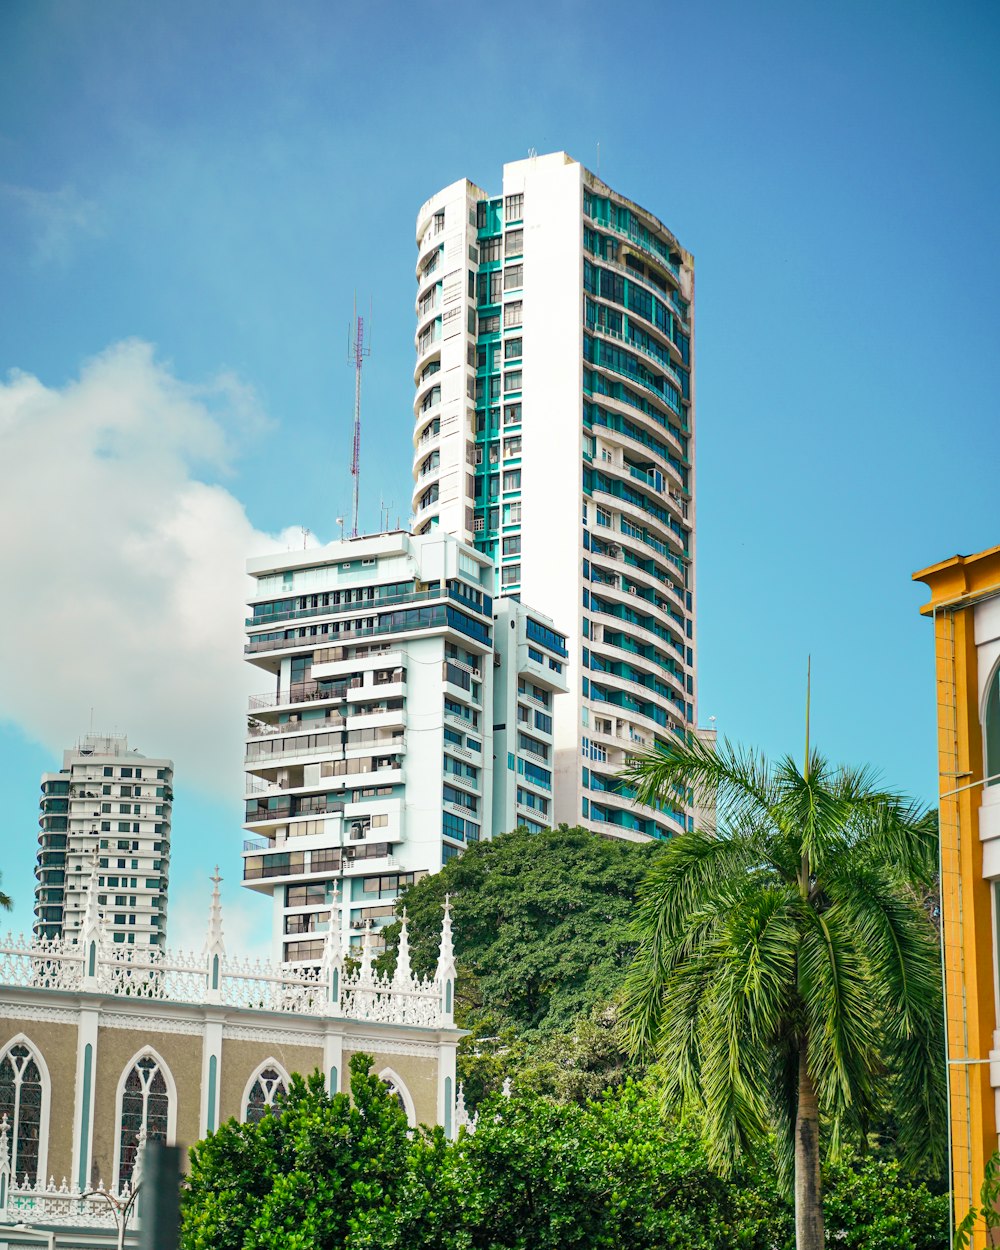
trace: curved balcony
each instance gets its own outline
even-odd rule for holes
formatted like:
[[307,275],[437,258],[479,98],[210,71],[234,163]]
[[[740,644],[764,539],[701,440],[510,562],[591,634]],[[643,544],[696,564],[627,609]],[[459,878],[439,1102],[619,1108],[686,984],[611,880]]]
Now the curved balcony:
[[[656,449],[627,431],[618,429],[593,421],[590,428],[594,437],[602,442],[610,445],[623,456],[627,453],[638,454],[651,458],[656,458],[657,466],[671,488],[667,495],[672,498],[674,493],[682,495],[685,489],[681,475],[678,469]],[[599,458],[599,452],[594,463],[603,466],[611,462]],[[657,440],[666,444],[668,435],[662,431],[664,438]]]
[[[435,287],[442,288],[444,267],[442,260],[437,259],[426,269],[417,268],[417,292],[414,307],[419,317],[420,314],[420,303]],[[438,301],[440,304],[440,294]]]
[[[622,545],[617,541],[608,543],[608,549],[603,551],[591,547],[591,564],[603,574],[627,578],[663,597],[683,611],[684,605],[682,597],[667,578],[667,566],[665,562],[662,572],[653,572],[625,561]],[[657,609],[667,618],[673,620],[674,627],[683,635],[685,623],[670,617],[670,612],[656,604]]]
[[[681,285],[679,272],[680,264],[676,267],[642,239],[641,235],[630,229],[621,228],[613,217],[611,220],[598,222],[599,226],[627,240],[630,247],[656,265],[657,269],[665,275],[668,284],[679,290]],[[677,246],[676,240],[663,240],[671,250]],[[654,234],[657,227],[653,227]]]
[[423,263],[432,250],[443,247],[445,228],[436,225],[434,219],[436,210],[432,209],[418,219],[416,230],[417,259],[416,270],[418,274]]
[[[648,531],[658,545],[653,549],[661,552],[670,564],[680,572],[687,559],[682,541],[666,523],[651,515],[638,505],[594,484],[593,497],[597,503],[616,510],[636,527]],[[631,537],[642,545],[643,541],[623,532],[622,537]]]
[[652,551],[654,558],[657,554],[663,559],[667,574],[675,579],[675,588],[667,582],[661,583],[662,589],[667,599],[671,600],[682,612],[686,610],[683,585],[683,573],[672,559],[669,559],[662,543],[652,545],[643,539],[624,530],[615,530],[613,541],[643,559],[649,559]]
[[426,467],[421,467],[414,479],[414,491],[421,493],[440,479],[444,467],[439,454],[436,463],[429,463],[435,454],[434,450],[424,454],[428,462]]
[[[686,722],[676,709],[669,711],[665,706],[663,709],[668,723],[662,726],[657,720],[634,708],[604,700],[591,694],[589,705],[595,715],[605,717],[615,717],[638,729],[662,740],[669,740],[669,736],[673,731],[670,721],[681,731]],[[599,683],[603,685],[604,674],[597,674]],[[629,697],[634,698],[633,690],[624,691]],[[665,701],[657,699],[658,704]]]
[[[415,397],[413,405],[413,412],[415,420],[419,420],[433,408],[440,407],[441,401],[441,389],[442,372],[438,370],[421,380],[415,381]],[[438,395],[434,397],[434,390],[438,389]]]
[[[651,401],[657,401],[656,406],[660,409],[667,425],[663,425],[651,415],[619,398],[604,394],[596,394],[589,397],[592,402],[630,420],[648,430],[651,435],[666,443],[679,459],[685,459],[687,454],[680,440],[669,427],[683,428],[683,419],[671,407],[661,400],[652,392],[647,392],[644,398]],[[607,429],[608,427],[595,425],[594,429]]]
[[[454,412],[450,417],[443,415],[443,406],[441,402],[437,402],[426,409],[414,408],[414,431],[412,439],[415,457],[419,452],[420,441],[426,436],[428,440],[435,438],[446,425],[450,426],[455,424],[457,419]],[[426,433],[433,425],[435,421],[439,422],[439,430]]]
[[[677,635],[675,639],[665,623],[669,618],[660,616],[657,623],[662,631],[672,635],[666,639],[657,632],[643,625],[632,622],[602,608],[592,607],[591,611],[600,618],[599,624],[603,627],[628,634],[638,641],[660,648],[673,648],[679,659],[683,659],[681,652],[685,646],[685,634],[673,623]],[[637,599],[631,596],[627,607],[634,608]],[[602,600],[606,597],[598,590]],[[647,614],[657,616],[653,611]]]
[[[681,378],[671,366],[643,345],[628,337],[623,333],[598,324],[592,324],[588,322],[586,326],[588,333],[603,337],[641,355],[666,377],[678,392],[682,394],[682,385]],[[657,334],[668,348],[674,346],[658,330]],[[595,368],[609,368],[599,363],[594,363]],[[636,385],[643,385],[639,379],[633,379]],[[617,373],[615,369],[609,369],[610,372]]]
[[[668,716],[681,721],[685,720],[685,712],[671,699],[669,694],[661,692],[634,677],[627,676],[610,671],[597,669],[592,666],[590,670],[591,679],[597,681],[600,686],[618,691],[631,697],[658,704]],[[657,673],[657,678],[663,685],[667,685]],[[595,653],[596,659],[601,657]],[[631,663],[631,656],[627,662]]]
[[[637,274],[622,261],[599,257],[592,257],[588,255],[588,259],[592,259],[595,265],[606,266],[617,271],[630,280],[641,285],[644,289],[661,301],[670,305],[671,311],[681,325],[684,332],[690,335],[690,327],[688,321],[680,311],[674,301],[674,296],[680,293],[680,283],[677,278],[664,264],[662,260],[657,261],[658,268],[667,274],[670,290],[666,293],[644,276]],[[679,349],[668,339],[672,350],[677,355],[678,363],[683,363]],[[663,336],[663,332],[652,323],[640,317],[644,325],[652,325],[659,335]],[[628,316],[639,316],[635,311],[627,308]],[[643,257],[649,256],[649,252],[643,251]]]
[[[612,450],[606,456],[598,455],[593,462],[595,471],[614,478],[634,491],[638,491],[650,500],[653,505],[663,509],[676,524],[683,526],[688,524],[684,511],[684,500],[680,489],[670,489],[679,485],[662,467],[659,458],[652,469],[644,469],[628,462],[623,452]],[[647,524],[670,529],[669,520],[663,520],[640,508],[644,516],[649,518]],[[650,460],[655,454],[646,449],[644,459]],[[602,442],[610,441],[603,432],[599,437]],[[632,502],[622,499],[623,504]],[[660,479],[657,483],[657,473]]]
[[[684,682],[675,674],[653,659],[628,647],[602,639],[592,643],[592,654],[601,660],[621,661],[629,664],[668,686],[679,696],[686,701],[687,696]],[[651,697],[666,698],[654,691],[650,690]],[[607,674],[602,672],[598,675],[602,678]],[[623,625],[622,633],[628,632]]]
[[440,334],[436,337],[431,336],[422,346],[418,338],[415,343],[416,355],[416,362],[414,374],[415,379],[432,359],[440,359],[442,340]]
[[412,503],[411,525],[414,531],[429,520],[438,516],[440,509],[440,496],[430,501],[422,507],[418,505],[418,499],[424,488],[418,492],[414,492]]
[[440,445],[441,432],[440,424],[437,429],[433,429],[433,420],[424,428],[424,432],[416,439],[411,470],[411,475],[415,481],[420,465],[426,457]]
[[420,301],[415,302],[416,324],[416,338],[420,333],[434,319],[441,317],[443,299],[439,296],[427,302],[421,307]]

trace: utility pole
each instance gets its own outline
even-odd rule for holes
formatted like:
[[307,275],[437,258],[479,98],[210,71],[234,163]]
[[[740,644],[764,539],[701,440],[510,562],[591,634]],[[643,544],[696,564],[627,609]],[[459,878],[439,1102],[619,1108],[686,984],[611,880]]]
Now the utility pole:
[[361,424],[361,386],[363,361],[371,353],[370,338],[370,316],[367,340],[363,318],[358,316],[355,299],[353,325],[349,333],[349,363],[353,363],[355,368],[355,394],[353,440],[351,471],[353,482],[352,518],[351,537],[358,537],[359,506],[360,456]]

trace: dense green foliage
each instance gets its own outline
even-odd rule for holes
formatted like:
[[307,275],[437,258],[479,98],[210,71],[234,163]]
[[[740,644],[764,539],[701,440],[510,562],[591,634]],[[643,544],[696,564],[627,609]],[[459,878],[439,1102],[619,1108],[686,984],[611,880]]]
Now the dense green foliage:
[[[486,1022],[497,1031],[511,1026],[522,1036],[563,1031],[618,988],[635,947],[628,928],[639,883],[661,848],[596,838],[587,831],[565,827],[532,835],[523,829],[469,847],[462,856],[451,859],[440,872],[422,879],[406,893],[413,967],[420,973],[432,974],[436,960],[444,895],[451,895],[459,979],[455,1010],[463,1028]],[[385,935],[392,943],[395,929]]]
[[351,1094],[328,1095],[318,1072],[306,1080],[294,1076],[279,1119],[269,1115],[257,1124],[229,1122],[192,1149],[189,1181],[183,1204],[182,1246],[187,1250],[308,1250],[366,1244],[362,1237],[401,1201],[408,1181],[410,1145],[405,1114],[380,1080],[369,1072],[370,1058],[357,1054],[351,1061]]
[[[689,1250],[790,1250],[793,1240],[790,1208],[780,1195],[769,1164],[722,1179],[710,1170],[698,1124],[683,1125],[665,1111],[656,1090],[631,1082],[596,1102],[569,1105],[531,1094],[494,1098],[483,1105],[476,1131],[450,1144],[439,1131],[409,1134],[397,1103],[367,1069],[367,1057],[355,1056],[351,1068],[353,1107],[345,1095],[327,1096],[319,1078],[295,1079],[279,1121],[268,1117],[257,1125],[228,1124],[192,1150],[191,1184],[184,1201],[182,1244],[184,1250],[651,1250],[673,1247]],[[828,1174],[827,1223],[835,1244],[872,1250],[944,1250],[948,1202],[901,1177],[896,1163],[868,1160],[854,1170],[842,1165]]]
[[716,752],[695,739],[639,758],[627,776],[643,801],[654,802],[682,787],[704,785],[718,794],[718,829],[681,834],[665,848],[642,887],[635,926],[641,943],[622,1000],[635,1053],[651,1053],[661,1063],[669,1096],[704,1115],[712,1164],[724,1170],[771,1138],[785,1188],[795,1190],[799,1250],[823,1245],[819,1136],[826,1131],[832,1158],[850,1134],[863,1143],[890,1098],[903,1154],[916,1164],[940,1165],[945,1140],[940,959],[936,933],[923,903],[937,859],[933,820],[909,801],[877,787],[867,773],[833,768],[815,752],[802,771],[788,757],[775,765],[722,743]]
[[978,1202],[971,1206],[959,1222],[954,1236],[954,1250],[969,1250],[978,1231],[983,1233],[986,1245],[996,1245],[1000,1240],[1000,1153],[995,1152],[986,1163]]
[[[459,1072],[470,1108],[510,1076],[521,1086],[572,1098],[592,1096],[623,1079],[629,1064],[618,1039],[614,1001],[636,947],[629,928],[639,884],[663,848],[598,838],[583,829],[563,827],[535,835],[521,830],[476,844],[407,891],[403,900],[409,917],[412,965],[424,975],[434,972],[445,894],[451,896],[458,977],[455,1002],[457,1024],[472,1031],[459,1050]],[[392,967],[398,924],[385,930],[389,949],[384,965]]]

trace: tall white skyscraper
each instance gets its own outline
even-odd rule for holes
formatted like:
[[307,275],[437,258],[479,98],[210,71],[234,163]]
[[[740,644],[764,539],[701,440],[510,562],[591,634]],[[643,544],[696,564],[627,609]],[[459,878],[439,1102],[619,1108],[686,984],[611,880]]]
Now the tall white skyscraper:
[[34,933],[41,938],[75,937],[80,933],[95,858],[97,862],[98,907],[103,914],[110,941],[145,948],[165,945],[170,845],[173,768],[172,760],[147,758],[129,748],[125,734],[87,734],[74,749],[65,751],[60,772],[43,774],[41,782],[39,853],[37,858]]
[[493,567],[488,557],[441,531],[419,537],[393,532],[332,543],[326,547],[253,558],[247,566],[256,583],[247,620],[246,656],[269,685],[250,700],[246,753],[247,785],[244,885],[273,897],[273,945],[280,961],[317,961],[335,898],[340,897],[344,941],[358,940],[366,923],[391,921],[400,891],[475,841],[522,824],[537,829],[552,825],[553,702],[566,687],[566,644],[549,619],[521,605],[498,612],[492,595]]
[[616,776],[630,753],[695,726],[693,260],[659,219],[613,190],[563,152],[504,165],[501,194],[492,195],[467,181],[455,182],[429,199],[418,212],[413,523],[418,534],[440,528],[470,542],[496,562],[495,593],[529,601],[568,630],[569,690],[556,725],[556,819],[625,838],[668,837],[691,822],[691,796],[680,794],[664,809],[636,806]]

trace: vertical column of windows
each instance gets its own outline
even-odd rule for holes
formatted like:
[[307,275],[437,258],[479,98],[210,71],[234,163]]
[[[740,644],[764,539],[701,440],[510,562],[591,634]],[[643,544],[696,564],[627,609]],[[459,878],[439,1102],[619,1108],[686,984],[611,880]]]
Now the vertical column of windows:
[[[584,732],[612,738],[611,744],[584,738],[581,815],[597,823],[661,838],[686,825],[685,795],[664,806],[661,818],[632,810],[631,797],[616,775],[632,741],[647,746],[674,727],[679,733],[691,719],[691,705],[676,687],[691,695],[693,651],[682,640],[690,630],[687,560],[673,553],[662,530],[670,530],[688,552],[690,528],[686,511],[690,341],[685,316],[689,308],[676,292],[674,257],[628,209],[585,192],[585,215],[657,256],[663,271],[618,239],[584,223],[584,252],[615,267],[604,268],[584,258],[584,335],[586,363],[583,389],[586,395],[606,394],[635,408],[664,427],[683,449],[683,458],[672,452],[667,441],[647,433],[645,420],[630,421],[597,405],[584,404],[584,457],[584,499],[583,609],[588,612],[581,651]],[[679,492],[661,465],[671,465],[683,483]],[[673,421],[660,410],[661,403],[674,410]],[[649,523],[641,523],[635,512],[647,513]],[[684,608],[671,606],[678,592]],[[670,595],[655,588],[654,581],[669,589]],[[671,341],[669,349],[653,330]]]

